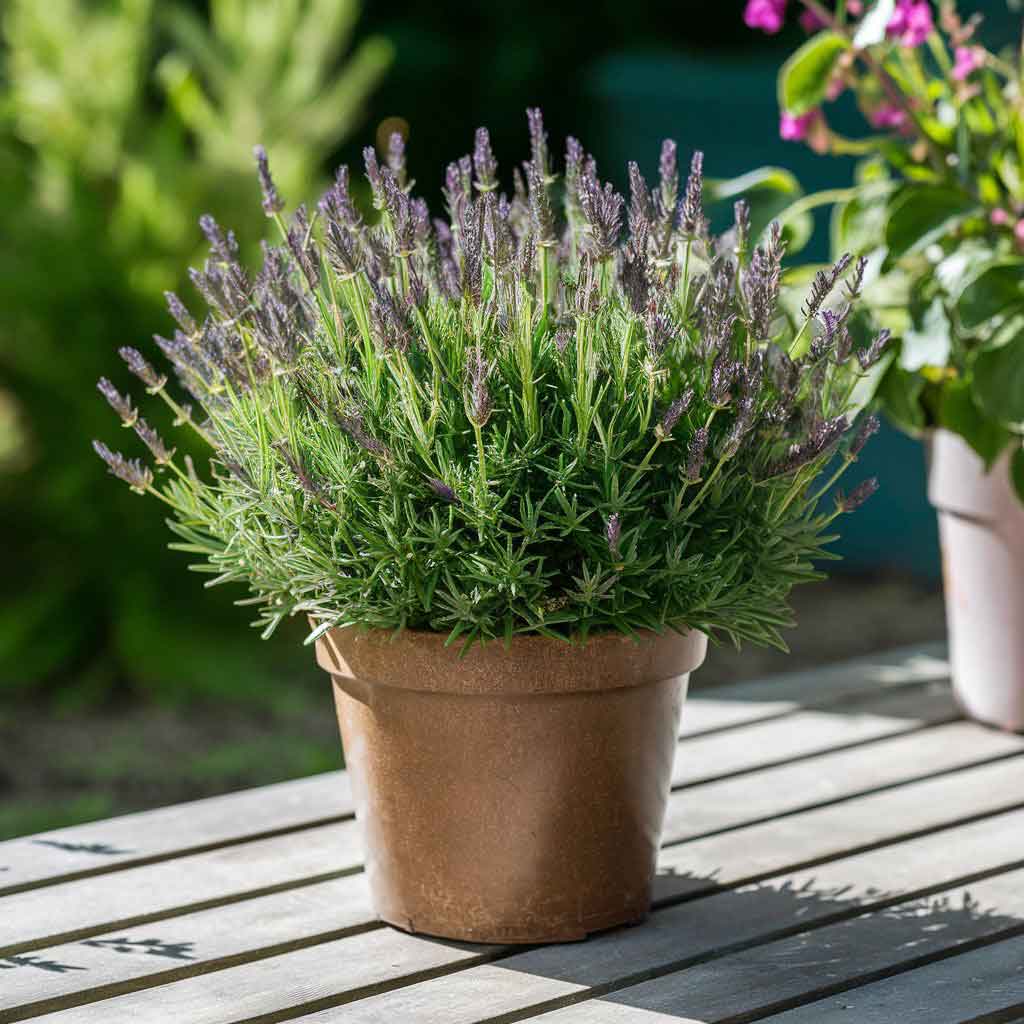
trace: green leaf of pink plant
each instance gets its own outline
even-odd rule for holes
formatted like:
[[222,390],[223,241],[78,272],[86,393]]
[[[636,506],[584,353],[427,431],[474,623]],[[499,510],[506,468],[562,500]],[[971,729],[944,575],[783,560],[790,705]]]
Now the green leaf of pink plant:
[[889,250],[888,259],[894,261],[919,251],[946,235],[969,215],[978,212],[977,203],[967,194],[957,189],[946,187],[914,186],[894,201],[886,231],[886,243]]
[[779,73],[778,86],[780,110],[796,116],[802,115],[821,104],[825,98],[830,80],[841,55],[849,49],[849,41],[836,32],[823,32],[814,36],[805,43],[786,61]]

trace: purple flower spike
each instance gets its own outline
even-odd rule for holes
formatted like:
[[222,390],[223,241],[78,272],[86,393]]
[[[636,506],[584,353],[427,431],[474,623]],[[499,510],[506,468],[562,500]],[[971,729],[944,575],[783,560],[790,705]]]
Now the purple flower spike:
[[621,527],[621,516],[617,513],[613,513],[606,522],[605,535],[606,540],[609,550],[613,557],[618,558],[620,553]]
[[284,202],[278,192],[269,170],[269,163],[265,148],[261,145],[257,145],[253,151],[257,164],[257,169],[262,195],[262,207],[267,216],[270,217],[284,209]]

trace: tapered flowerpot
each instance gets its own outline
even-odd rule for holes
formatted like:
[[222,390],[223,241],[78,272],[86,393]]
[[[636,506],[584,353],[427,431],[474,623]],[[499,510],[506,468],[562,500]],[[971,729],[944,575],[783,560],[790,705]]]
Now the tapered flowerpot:
[[940,429],[932,438],[928,496],[938,511],[952,677],[955,695],[966,713],[977,720],[1011,731],[1024,731],[1024,509],[1012,488],[1005,455],[986,474],[983,462],[959,436]]
[[640,920],[647,911],[689,673],[703,662],[707,638],[698,632],[643,635],[638,643],[619,635],[600,635],[579,646],[535,636],[475,646],[463,656],[439,634],[405,631],[393,639],[389,633],[340,628],[317,641],[317,661],[332,677],[342,738],[365,843],[366,868],[376,909],[382,920],[406,930],[462,940],[509,943],[575,940],[601,929]]

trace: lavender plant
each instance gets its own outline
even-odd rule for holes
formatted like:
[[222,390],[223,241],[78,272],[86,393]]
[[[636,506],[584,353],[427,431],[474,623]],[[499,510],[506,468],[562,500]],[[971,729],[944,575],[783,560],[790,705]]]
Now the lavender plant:
[[783,242],[776,226],[753,248],[746,204],[737,202],[734,225],[724,238],[711,238],[703,211],[701,153],[681,183],[675,143],[665,141],[653,190],[631,163],[629,201],[600,179],[594,159],[570,137],[560,175],[539,111],[529,111],[530,159],[512,170],[513,191],[504,193],[486,129],[478,130],[472,153],[448,165],[443,190],[447,218],[434,218],[407,178],[403,140],[396,134],[382,160],[372,148],[363,154],[375,211],[365,217],[352,201],[346,167],[312,212],[300,206],[288,219],[262,149],[256,152],[264,209],[280,230],[281,245],[264,247],[263,268],[253,277],[240,265],[234,236],[208,217],[202,220],[211,256],[191,277],[210,308],[202,318],[168,295],[177,330],[156,340],[192,404],[174,398],[167,378],[134,348],[120,351],[135,376],[213,449],[208,474],[182,459],[138,416],[134,403],[101,380],[101,393],[149,451],[155,468],[95,445],[115,476],[166,504],[179,549],[199,557],[211,583],[245,582],[265,636],[286,616],[303,612],[317,624],[309,638],[334,625],[431,629],[467,643],[525,633],[580,639],[592,632],[698,628],[714,635],[782,645],[779,629],[792,621],[786,598],[792,585],[815,578],[835,519],[871,494],[873,480],[824,500],[878,424],[869,416],[856,426],[857,382],[880,356],[887,336],[859,348],[851,337],[850,316],[866,268],[845,259],[817,279],[801,313],[789,315],[781,303]]

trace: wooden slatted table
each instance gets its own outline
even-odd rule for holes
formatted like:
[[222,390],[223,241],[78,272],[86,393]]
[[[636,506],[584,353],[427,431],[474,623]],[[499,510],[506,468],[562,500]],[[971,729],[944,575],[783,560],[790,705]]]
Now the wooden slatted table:
[[653,912],[647,922],[572,944],[536,948],[472,946],[412,936],[379,925],[368,906],[347,776],[336,773],[0,843],[0,1022],[31,1020],[68,1024],[236,1024],[240,1022],[539,1022],[543,1024],[674,1024],[768,1020],[776,1024],[940,1024],[1024,1021],[1024,740],[961,721],[950,695],[942,651],[924,648],[692,695],[686,705]]

